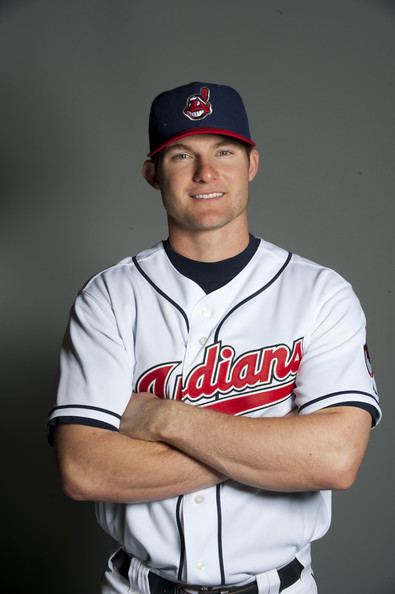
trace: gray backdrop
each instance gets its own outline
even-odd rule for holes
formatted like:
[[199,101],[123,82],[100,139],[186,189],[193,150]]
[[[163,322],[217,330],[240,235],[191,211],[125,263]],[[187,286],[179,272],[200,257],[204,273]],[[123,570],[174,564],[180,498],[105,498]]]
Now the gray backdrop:
[[56,477],[53,451],[46,443],[45,426],[47,413],[54,403],[59,348],[71,303],[79,287],[95,272],[163,238],[166,232],[159,195],[149,188],[139,174],[148,147],[146,130],[150,101],[160,91],[195,79],[230,84],[242,91],[249,113],[252,131],[264,156],[262,170],[252,187],[251,212],[252,231],[291,250],[335,268],[353,284],[367,315],[369,340],[385,417],[372,439],[357,482],[350,492],[334,494],[334,521],[330,533],[314,547],[315,567],[322,594],[395,594],[392,417],[395,411],[391,375],[393,333],[394,115],[395,2],[378,0],[182,1],[73,0],[0,1],[1,327],[3,475],[2,591],[22,594],[34,589],[42,594],[95,594],[110,543],[96,525],[91,503],[75,503],[63,497]]

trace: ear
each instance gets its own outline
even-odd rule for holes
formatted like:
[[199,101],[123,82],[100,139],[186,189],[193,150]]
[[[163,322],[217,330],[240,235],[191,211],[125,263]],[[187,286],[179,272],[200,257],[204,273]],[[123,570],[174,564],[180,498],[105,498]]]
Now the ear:
[[156,167],[154,162],[150,160],[145,160],[143,165],[142,172],[143,175],[146,180],[154,189],[160,189],[159,178],[157,174]]
[[259,153],[258,149],[254,146],[250,153],[249,166],[249,181],[251,182],[255,177],[258,171],[259,167],[259,159],[260,161]]

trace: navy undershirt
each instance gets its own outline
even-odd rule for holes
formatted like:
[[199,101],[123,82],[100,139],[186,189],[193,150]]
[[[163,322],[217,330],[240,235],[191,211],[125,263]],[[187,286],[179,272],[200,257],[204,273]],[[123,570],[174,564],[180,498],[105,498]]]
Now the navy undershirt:
[[197,283],[207,294],[223,286],[233,279],[248,263],[255,253],[260,243],[260,239],[250,235],[249,245],[242,252],[235,256],[224,260],[213,262],[203,262],[190,259],[183,256],[174,251],[168,240],[163,241],[164,248],[169,259],[175,268],[183,275]]

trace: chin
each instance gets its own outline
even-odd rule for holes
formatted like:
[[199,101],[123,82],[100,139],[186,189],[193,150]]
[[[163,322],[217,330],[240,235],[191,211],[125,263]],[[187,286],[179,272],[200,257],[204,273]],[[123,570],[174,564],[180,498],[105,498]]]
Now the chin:
[[202,221],[202,220],[191,222],[190,230],[199,231],[208,231],[213,230],[220,229],[226,226],[231,221],[227,220],[214,219],[208,220],[209,219]]

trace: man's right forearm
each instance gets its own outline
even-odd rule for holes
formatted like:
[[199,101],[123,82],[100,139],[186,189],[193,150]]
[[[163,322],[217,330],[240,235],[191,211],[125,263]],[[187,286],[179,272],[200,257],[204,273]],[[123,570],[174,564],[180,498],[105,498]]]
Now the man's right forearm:
[[59,469],[64,492],[71,498],[78,500],[122,502],[138,502],[160,500],[184,494],[215,485],[225,480],[223,476],[175,449],[164,444],[132,439],[119,433],[81,425],[64,424],[57,427],[55,434],[55,444]]

